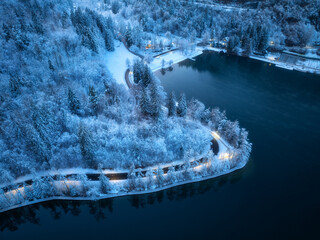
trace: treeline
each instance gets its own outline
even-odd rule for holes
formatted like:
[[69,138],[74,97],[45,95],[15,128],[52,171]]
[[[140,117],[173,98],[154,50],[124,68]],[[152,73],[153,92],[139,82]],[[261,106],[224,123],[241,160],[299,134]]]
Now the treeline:
[[[319,37],[320,7],[316,0],[308,1],[301,0],[289,1],[261,1],[255,9],[248,8],[247,10],[233,10],[227,11],[199,4],[195,1],[163,0],[165,1],[150,0],[144,1],[123,0],[123,8],[119,11],[127,18],[137,22],[144,32],[150,32],[157,35],[170,33],[187,39],[192,42],[197,38],[201,38],[205,40],[214,39],[216,43],[228,38],[228,50],[231,52],[237,51],[237,48],[243,48],[246,55],[253,51],[263,52],[269,47],[271,40],[273,49],[280,49],[284,47],[293,47],[302,48],[309,44],[313,44]],[[140,38],[144,35],[140,34]]]
[[120,182],[112,182],[103,172],[99,164],[99,176],[98,181],[89,180],[86,174],[76,174],[67,177],[63,175],[49,176],[41,177],[34,173],[32,182],[28,184],[24,183],[19,185],[13,184],[4,188],[0,188],[0,210],[4,210],[14,206],[40,200],[57,197],[86,198],[91,198],[95,199],[114,193],[124,193],[153,190],[154,189],[172,185],[180,182],[202,178],[218,174],[222,171],[230,170],[246,157],[240,152],[234,158],[228,161],[221,161],[212,155],[212,153],[200,160],[191,161],[187,158],[184,163],[179,166],[170,166],[165,175],[163,167],[159,167],[155,169],[150,168],[144,172],[139,167],[137,170],[133,164],[129,169],[126,181]]

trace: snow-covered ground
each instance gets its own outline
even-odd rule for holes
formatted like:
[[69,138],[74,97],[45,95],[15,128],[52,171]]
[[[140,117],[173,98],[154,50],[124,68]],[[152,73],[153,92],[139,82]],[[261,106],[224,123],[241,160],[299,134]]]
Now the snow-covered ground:
[[276,67],[278,67],[289,70],[295,70],[308,73],[320,74],[320,61],[316,60],[310,60],[302,61],[298,61],[297,64],[291,64],[279,61],[277,61],[277,59],[275,56],[271,57],[251,56],[250,57],[250,58],[266,62],[271,64],[275,64]]
[[169,52],[169,53],[164,54],[155,58],[154,59],[149,65],[149,66],[152,71],[156,71],[161,69],[162,67],[162,63],[163,59],[165,62],[165,66],[163,67],[167,68],[169,66],[169,62],[172,61],[172,64],[176,64],[177,63],[185,60],[189,58],[191,59],[203,53],[203,48],[199,47],[196,47],[194,51],[192,51],[182,52],[178,50]]
[[106,52],[106,53],[103,57],[107,67],[113,76],[116,81],[120,84],[125,84],[123,85],[127,87],[127,85],[125,81],[125,72],[127,68],[126,60],[129,59],[131,63],[132,63],[135,58],[137,58],[138,57],[129,52],[121,42],[117,41],[115,43],[115,51],[111,52]]

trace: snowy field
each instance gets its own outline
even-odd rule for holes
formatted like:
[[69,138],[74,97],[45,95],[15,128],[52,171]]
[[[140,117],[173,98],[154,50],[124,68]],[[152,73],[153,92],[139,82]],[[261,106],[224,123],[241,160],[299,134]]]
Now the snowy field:
[[123,84],[127,89],[127,85],[125,81],[125,72],[127,68],[126,62],[128,58],[132,64],[132,61],[136,58],[138,57],[129,52],[121,42],[117,41],[115,44],[115,51],[111,52],[107,52],[104,56],[104,62],[106,63],[107,67],[113,76],[116,81],[120,84]]

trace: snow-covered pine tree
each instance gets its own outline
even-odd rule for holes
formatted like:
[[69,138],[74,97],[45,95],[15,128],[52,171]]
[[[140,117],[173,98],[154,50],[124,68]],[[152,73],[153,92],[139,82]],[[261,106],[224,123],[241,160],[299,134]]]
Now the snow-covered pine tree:
[[158,119],[160,117],[161,113],[162,102],[161,95],[162,93],[158,82],[156,79],[152,79],[150,85],[150,101],[149,110],[150,116],[154,118],[154,119]]
[[149,93],[148,95],[148,90],[146,88],[142,88],[142,92],[139,103],[142,115],[147,116],[148,116],[150,109],[149,111],[150,100]]
[[106,29],[103,34],[104,41],[106,49],[109,51],[114,51],[115,47],[114,49],[114,41],[112,32],[108,29]]
[[34,199],[33,190],[32,186],[26,185],[24,182],[23,187],[26,200],[31,201]]
[[61,192],[61,194],[70,195],[70,188],[68,182],[68,180],[67,180],[65,175],[59,174],[57,177],[57,182],[59,182],[59,189]]
[[240,141],[239,139],[240,145],[239,143],[240,147],[239,146],[240,151],[239,153],[240,155],[240,161],[247,161],[250,155],[252,149],[252,145],[248,140],[248,133],[243,127],[240,132]]
[[11,92],[13,96],[18,96],[16,95],[20,94],[21,88],[23,85],[23,83],[20,77],[16,74],[10,74],[9,82],[9,86],[10,92]]
[[167,177],[167,182],[170,184],[172,184],[176,182],[177,180],[177,178],[175,168],[174,166],[170,166],[168,170]]
[[159,166],[157,169],[156,174],[156,179],[157,185],[158,187],[162,187],[164,184],[164,173],[162,167]]
[[113,13],[114,14],[120,13],[119,12],[119,11],[121,7],[120,2],[116,0],[114,0],[111,5],[111,9]]
[[150,168],[151,169],[148,169],[146,173],[147,183],[147,188],[150,189],[154,189],[155,187],[155,175],[154,170]]
[[262,27],[260,35],[260,37],[258,45],[258,51],[262,52],[266,51],[266,48],[267,50],[269,43],[268,45],[269,41],[269,29],[268,31],[267,27]]
[[36,157],[37,155],[37,159],[41,164],[44,163],[48,163],[51,156],[51,153],[42,139],[39,134],[33,126],[29,124],[28,123],[25,127],[25,131],[27,139],[27,149],[32,152]]
[[98,113],[98,98],[97,93],[94,87],[93,86],[89,86],[89,92],[88,97],[89,95],[89,100],[91,111],[93,115],[97,115]]
[[143,71],[143,65],[142,61],[138,60],[135,60],[133,64],[133,70],[134,82],[136,83],[140,82],[141,79],[142,81]]
[[54,72],[55,69],[53,65],[51,60],[49,58],[48,60],[48,66],[51,71]]
[[186,97],[184,93],[182,93],[179,98],[178,102],[177,111],[177,115],[181,117],[185,117],[187,113],[187,108]]
[[7,43],[12,37],[12,32],[11,34],[12,28],[10,28],[7,24],[3,23],[2,27],[4,35],[4,37]]
[[52,197],[52,196],[56,196],[57,194],[57,190],[54,179],[53,178],[51,175],[47,175],[45,178],[45,182],[47,186],[46,188],[47,190],[47,196]]
[[74,114],[78,114],[80,109],[80,102],[73,91],[69,88],[68,91],[68,103],[70,111]]
[[145,189],[146,188],[145,183],[143,179],[144,176],[143,175],[141,168],[139,168],[138,170],[137,168],[136,177],[137,177],[136,184],[137,185],[136,188],[137,190],[141,190],[141,191]]
[[32,12],[32,27],[33,29],[36,33],[41,35],[44,34],[44,29],[42,25],[39,20],[39,18],[35,12],[33,10]]
[[168,115],[169,117],[173,117],[176,116],[176,99],[174,91],[173,93],[172,91],[169,97],[168,106]]
[[109,179],[103,172],[101,164],[99,164],[99,169],[100,173],[99,180],[99,189],[101,193],[106,194],[110,192],[112,188]]
[[125,38],[125,41],[128,47],[130,48],[133,44],[134,43],[133,41],[132,34],[132,30],[130,26],[128,26],[126,30],[124,38]]
[[194,176],[194,172],[192,167],[190,163],[190,161],[188,157],[187,156],[184,162],[183,169],[183,175],[185,180],[188,180],[193,179],[195,175]]
[[86,174],[78,174],[76,178],[80,183],[79,190],[79,194],[80,196],[84,196],[85,197],[89,189],[89,182],[88,178]]
[[141,62],[142,66],[141,65],[142,79],[141,78],[143,87],[147,88],[150,83],[153,79],[152,73],[149,67],[148,66],[148,65],[142,63],[144,62]]
[[97,164],[95,160],[94,149],[94,142],[92,138],[91,133],[88,131],[86,126],[81,122],[79,128],[78,132],[78,136],[80,147],[81,153],[84,161],[87,166],[87,167],[95,169],[97,168]]
[[127,178],[127,185],[128,191],[131,191],[136,189],[137,183],[136,181],[137,179],[135,168],[134,164],[133,163],[130,167]]
[[47,184],[45,183],[45,179],[42,178],[38,176],[37,176],[33,179],[33,183],[32,184],[34,197],[37,199],[41,199],[46,197],[47,193]]
[[11,204],[10,200],[8,198],[2,188],[0,188],[0,209],[4,209],[10,206]]

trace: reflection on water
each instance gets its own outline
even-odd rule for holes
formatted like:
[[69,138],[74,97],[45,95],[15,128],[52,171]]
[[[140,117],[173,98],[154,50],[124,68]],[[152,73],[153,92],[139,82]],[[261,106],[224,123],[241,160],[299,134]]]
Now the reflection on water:
[[[58,220],[64,217],[65,215],[80,216],[83,209],[89,208],[89,214],[93,216],[96,221],[100,221],[106,219],[109,213],[113,213],[113,205],[114,201],[118,201],[116,197],[97,201],[71,201],[67,200],[57,201],[50,201],[32,205],[12,210],[4,213],[0,215],[0,230],[3,231],[7,230],[12,231],[18,230],[21,225],[28,224],[32,224],[37,225],[41,224],[41,219],[39,216],[41,212],[47,212],[52,219]],[[162,203],[164,199],[171,201],[181,201],[185,199],[204,194],[210,190],[217,191],[227,183],[233,184],[241,180],[243,174],[248,174],[247,170],[252,166],[252,162],[249,162],[246,167],[235,172],[227,175],[205,181],[188,184],[179,186],[162,191],[148,194],[127,196],[125,197],[119,197],[127,199],[131,206],[138,209],[157,203]]]

